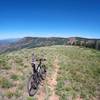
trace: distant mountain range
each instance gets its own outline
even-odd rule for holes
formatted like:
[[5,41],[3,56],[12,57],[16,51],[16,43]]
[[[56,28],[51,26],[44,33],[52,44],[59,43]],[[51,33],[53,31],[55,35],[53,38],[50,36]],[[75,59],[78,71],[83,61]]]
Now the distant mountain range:
[[20,40],[18,39],[20,38],[16,38],[14,39],[6,39],[0,40],[0,46],[3,45],[8,45],[12,43],[14,43]]
[[65,45],[69,44],[73,45],[74,44],[79,44],[77,43],[81,44],[85,42],[86,43],[91,43],[89,42],[94,43],[96,41],[100,41],[100,39],[92,39],[77,37],[71,37],[67,38],[53,37],[46,38],[44,37],[26,37],[22,38],[18,39],[19,38],[15,39],[10,39],[0,40],[0,53],[11,51],[20,49],[25,48],[31,48],[44,46],[59,45]]

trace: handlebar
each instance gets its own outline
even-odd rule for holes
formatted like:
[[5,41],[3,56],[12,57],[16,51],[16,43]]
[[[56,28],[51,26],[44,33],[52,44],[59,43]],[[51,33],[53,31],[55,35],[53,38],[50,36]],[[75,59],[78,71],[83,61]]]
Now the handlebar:
[[46,61],[46,59],[40,58],[41,59],[36,59],[36,61]]

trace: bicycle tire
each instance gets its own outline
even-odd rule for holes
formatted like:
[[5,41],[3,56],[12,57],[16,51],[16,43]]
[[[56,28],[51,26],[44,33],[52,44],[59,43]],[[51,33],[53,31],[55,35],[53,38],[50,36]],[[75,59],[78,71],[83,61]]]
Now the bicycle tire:
[[44,80],[46,77],[46,66],[44,65],[42,65],[41,70],[41,78]]
[[[38,85],[35,81],[33,77],[35,76],[33,75],[31,75],[28,80],[27,87],[28,92],[29,96],[33,96],[37,93],[38,89]],[[36,86],[36,88],[33,87]]]

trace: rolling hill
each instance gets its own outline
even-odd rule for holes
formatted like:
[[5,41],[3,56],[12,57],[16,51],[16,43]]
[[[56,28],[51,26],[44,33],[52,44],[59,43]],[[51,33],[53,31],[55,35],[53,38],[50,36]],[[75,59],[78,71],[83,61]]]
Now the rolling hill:
[[0,40],[0,52],[2,52],[8,49],[9,45],[11,45],[15,43],[21,39],[17,38],[14,38],[16,39],[8,39]]
[[18,39],[20,38],[16,38],[14,39],[8,39],[0,40],[0,45],[7,45],[12,44],[20,40]]
[[44,37],[45,38],[41,37],[43,38],[39,37],[26,37],[19,39],[15,39],[1,40],[0,43],[0,53],[7,52],[15,50],[18,50],[24,48],[32,48],[45,46],[58,45],[74,45],[83,46],[91,48],[98,49],[100,50],[100,39],[92,39],[77,37],[71,37],[67,38],[53,37],[46,38]]
[[26,37],[21,39],[20,39],[17,41],[13,43],[10,43],[6,45],[0,47],[1,54],[3,52],[4,52],[16,50],[24,48],[28,48],[39,47],[43,46],[58,45],[62,45],[66,44],[66,38],[58,38],[54,37],[48,38],[32,37]]

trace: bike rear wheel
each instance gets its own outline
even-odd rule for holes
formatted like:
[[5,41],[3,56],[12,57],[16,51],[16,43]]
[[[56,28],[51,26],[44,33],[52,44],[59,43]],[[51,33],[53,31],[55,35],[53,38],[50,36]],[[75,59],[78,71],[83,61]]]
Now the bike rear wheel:
[[35,75],[31,75],[29,78],[27,86],[27,91],[28,89],[29,96],[34,96],[37,92],[38,88],[38,84],[36,82],[35,77],[36,79]]

